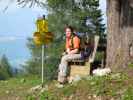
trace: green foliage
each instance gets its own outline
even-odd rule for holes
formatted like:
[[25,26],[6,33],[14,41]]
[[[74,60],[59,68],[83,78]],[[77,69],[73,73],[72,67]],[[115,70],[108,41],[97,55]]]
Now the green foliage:
[[27,99],[25,100],[35,100],[37,99],[33,96],[27,96]]
[[[33,75],[27,75],[29,76],[24,76],[14,77],[7,80],[1,80],[0,83],[0,96],[1,100],[3,97],[3,100],[9,100],[7,99],[12,98],[14,100],[16,99],[16,96],[20,98],[22,100],[27,100],[26,98],[28,98],[28,100],[36,100],[38,100],[33,98],[35,97],[30,95],[29,96],[29,92],[31,88],[40,84],[41,84],[41,78],[37,76]],[[7,92],[8,90],[8,94]],[[33,99],[31,99],[32,97]]]
[[95,60],[98,60],[99,61],[104,58],[104,52],[97,52],[96,55]]
[[8,60],[6,56],[4,55],[3,55],[0,60],[0,80],[4,80],[10,77],[12,77],[12,74],[11,65],[10,65]]
[[133,68],[133,63],[129,63],[128,66],[128,67]]
[[57,99],[56,99],[55,95],[51,95],[53,94],[47,91],[43,92],[40,96],[40,100],[59,100]]
[[66,87],[62,89],[61,93],[63,93],[63,95],[67,97],[67,96],[71,96],[76,90],[76,87],[72,86],[66,86]]
[[[87,32],[91,34],[93,33],[95,34],[99,34],[101,37],[104,32],[105,27],[103,26],[105,25],[100,22],[104,19],[101,18],[102,14],[101,15],[101,10],[98,9],[99,5],[99,0],[62,0],[47,0],[48,4],[49,13],[48,15],[49,29],[54,32],[58,34],[62,35],[64,27],[67,25],[71,25],[79,31],[82,32]],[[86,26],[86,19],[91,20],[94,25],[94,27],[90,26]]]
[[132,100],[133,98],[133,88],[131,87],[129,87],[125,92],[122,98],[122,100]]

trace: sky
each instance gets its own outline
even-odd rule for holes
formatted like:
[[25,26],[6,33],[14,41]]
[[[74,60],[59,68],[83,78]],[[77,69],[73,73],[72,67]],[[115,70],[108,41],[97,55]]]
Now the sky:
[[[46,13],[46,10],[42,9],[38,7],[30,8],[28,7],[22,8],[18,6],[17,6],[15,2],[8,2],[11,0],[0,0],[0,55],[1,57],[4,53],[8,58],[13,67],[19,67],[19,65],[24,63],[30,56],[30,53],[27,47],[26,48],[27,39],[28,37],[32,37],[33,32],[37,31],[36,30],[35,23],[36,18],[41,15]],[[8,4],[9,6],[9,7],[5,12],[4,10],[7,6]]]
[[99,1],[100,5],[99,7],[102,11],[103,16],[102,16],[104,20],[103,19],[103,23],[107,24],[106,9],[106,0],[101,0]]
[[[19,67],[20,64],[24,64],[24,62],[30,58],[30,53],[27,47],[26,48],[27,39],[28,37],[32,37],[33,33],[34,32],[36,31],[35,22],[36,18],[41,15],[43,14],[47,14],[46,11],[46,9],[41,9],[41,8],[36,6],[31,8],[27,7],[21,8],[23,7],[18,6],[14,1],[16,0],[0,0],[0,55],[1,57],[4,53],[7,56],[10,62],[13,67]],[[102,9],[103,16],[104,20],[103,23],[106,23],[106,0],[100,0],[100,9]],[[9,5],[8,9],[7,6],[7,5]]]

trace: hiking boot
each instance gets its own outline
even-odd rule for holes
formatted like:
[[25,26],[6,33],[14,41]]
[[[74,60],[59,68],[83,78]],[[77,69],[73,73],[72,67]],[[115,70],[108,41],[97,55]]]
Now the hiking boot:
[[65,84],[67,81],[67,80],[66,76],[59,76],[58,78],[58,82],[61,84]]

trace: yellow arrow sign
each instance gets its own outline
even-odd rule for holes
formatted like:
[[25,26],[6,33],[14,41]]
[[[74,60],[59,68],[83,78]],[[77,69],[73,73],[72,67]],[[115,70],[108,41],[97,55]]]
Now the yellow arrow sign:
[[43,37],[43,42],[46,44],[51,43],[53,41],[53,37],[54,37],[53,33],[49,32],[48,32],[44,34]]
[[35,32],[33,38],[34,41],[36,45],[42,45],[43,44],[42,41],[42,34],[41,36],[40,32]]
[[55,35],[51,32],[44,32],[46,33],[42,35],[44,35],[44,38],[53,38],[54,36]]
[[39,32],[35,32],[34,35],[34,41],[36,45],[48,44],[52,42],[53,40],[53,33],[49,32],[46,33],[48,34],[42,34]]

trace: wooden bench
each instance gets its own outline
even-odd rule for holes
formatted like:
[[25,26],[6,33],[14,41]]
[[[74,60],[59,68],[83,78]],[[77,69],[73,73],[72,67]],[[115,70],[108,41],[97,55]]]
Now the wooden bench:
[[[90,56],[89,58],[84,61],[85,60],[75,60],[71,61],[74,63],[70,64],[69,77],[73,77],[77,76],[77,75],[82,77],[90,75],[91,67],[91,63],[93,63],[95,58],[96,53],[99,41],[99,36],[95,35],[94,38],[94,46],[93,51]],[[75,64],[78,63],[83,63],[83,65],[81,64]]]

